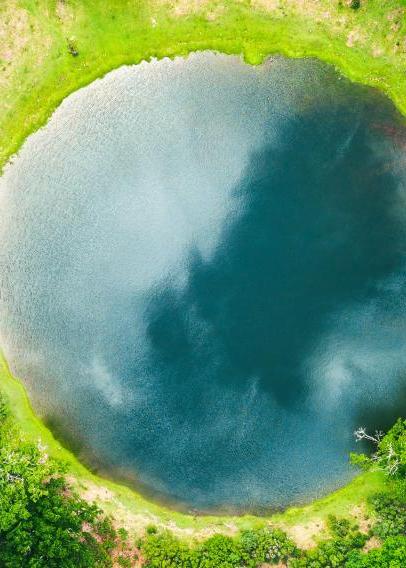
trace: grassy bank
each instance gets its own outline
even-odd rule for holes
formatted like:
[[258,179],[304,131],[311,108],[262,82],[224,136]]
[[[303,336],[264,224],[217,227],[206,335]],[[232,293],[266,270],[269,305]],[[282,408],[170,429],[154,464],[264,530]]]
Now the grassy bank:
[[367,498],[383,486],[383,476],[376,472],[361,474],[344,488],[306,506],[291,508],[284,512],[267,517],[243,516],[195,516],[177,512],[148,501],[131,489],[93,474],[77,460],[75,456],[61,445],[33,412],[25,390],[20,381],[13,377],[3,356],[0,356],[0,378],[1,390],[8,401],[18,424],[29,440],[36,441],[40,438],[52,456],[68,463],[71,480],[82,495],[91,500],[95,500],[106,512],[111,513],[120,525],[124,525],[128,530],[138,534],[151,524],[161,527],[166,527],[179,536],[186,538],[207,536],[215,532],[234,533],[243,528],[251,528],[270,523],[283,527],[301,544],[310,544],[314,536],[320,533],[329,514],[358,517],[364,514],[363,506]]
[[207,49],[243,55],[249,63],[259,63],[269,54],[277,52],[296,57],[315,56],[336,65],[341,71],[354,80],[381,88],[390,96],[401,110],[406,112],[406,21],[403,0],[362,0],[360,9],[350,8],[351,0],[229,0],[222,3],[211,0],[108,0],[3,0],[0,4],[0,169],[19,147],[26,137],[45,123],[55,108],[67,95],[118,66],[156,57],[185,55],[191,51]]
[[[138,1],[130,0],[3,0],[0,4],[0,170],[28,135],[46,122],[52,112],[67,95],[120,65],[135,63],[154,57],[185,55],[192,51],[208,49],[243,55],[247,62],[258,64],[271,53],[281,53],[295,57],[315,56],[335,65],[347,76],[362,83],[379,87],[392,98],[400,110],[406,114],[406,26],[405,11],[400,0],[362,0],[360,9],[352,9],[346,0],[265,0],[216,2],[211,0]],[[147,501],[131,490],[93,475],[60,445],[33,413],[23,387],[11,376],[5,361],[0,359],[0,382],[21,427],[30,439],[41,438],[53,455],[68,462],[76,483],[84,495],[99,502],[104,509],[113,513],[120,523],[136,531],[151,523],[169,527],[182,536],[207,535],[214,531],[231,532],[270,521],[289,528],[298,540],[304,543],[320,530],[327,515],[332,512],[339,515],[359,514],[366,497],[377,490],[383,481],[379,474],[369,473],[357,478],[345,488],[304,508],[294,508],[268,519],[249,517],[194,517],[171,511]]]

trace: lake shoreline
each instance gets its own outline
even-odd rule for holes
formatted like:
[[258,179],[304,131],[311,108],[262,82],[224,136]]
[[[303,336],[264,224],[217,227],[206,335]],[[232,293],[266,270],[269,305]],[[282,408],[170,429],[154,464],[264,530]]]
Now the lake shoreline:
[[[7,112],[1,124],[0,172],[18,151],[28,136],[46,124],[54,111],[68,95],[124,65],[132,65],[153,59],[184,57],[193,52],[209,51],[242,56],[247,63],[256,65],[276,54],[297,58],[314,57],[332,65],[349,79],[381,90],[393,101],[402,114],[406,116],[406,81],[401,75],[402,65],[397,68],[366,54],[361,46],[349,47],[342,38],[335,40],[324,31],[315,38],[305,30],[307,19],[291,20],[287,31],[278,20],[264,14],[246,14],[244,9],[237,8],[233,16],[218,21],[212,25],[193,15],[185,22],[168,20],[166,32],[152,31],[150,20],[135,23],[142,31],[139,46],[130,37],[128,27],[120,29],[119,18],[117,24],[108,23],[102,12],[94,27],[102,20],[106,26],[89,33],[89,45],[85,44],[84,29],[76,29],[74,23],[65,28],[50,52],[45,53],[44,76],[27,76],[22,70],[28,61],[23,58],[11,77],[10,87],[2,90],[7,105]],[[4,360],[0,358],[1,388],[8,397],[17,420],[29,437],[36,440],[40,434],[51,449],[52,454],[68,461],[79,486],[88,483],[106,487],[122,500],[119,507],[131,512],[131,518],[145,515],[141,526],[157,520],[167,526],[174,522],[187,537],[190,528],[195,534],[220,524],[221,530],[226,530],[230,523],[240,527],[251,526],[268,519],[245,519],[201,517],[197,519],[155,505],[129,489],[94,475],[67,450],[61,446],[34,413],[22,384],[12,377]],[[305,519],[324,517],[332,510],[347,512],[382,485],[381,475],[367,473],[361,475],[342,489],[299,509],[295,507],[271,518],[283,524],[301,522]],[[104,40],[107,36],[118,44],[115,48],[106,41],[105,54],[91,62],[92,52],[89,47],[97,36],[96,45],[102,53]],[[76,36],[79,55],[74,57],[66,51],[66,36]],[[40,9],[32,18],[38,18],[38,30],[44,17]],[[243,21],[246,27],[241,40],[236,30],[240,29]],[[202,27],[210,38],[204,41],[199,37]],[[180,31],[170,39],[174,27]],[[103,507],[112,510],[105,502]],[[34,48],[37,40],[33,35]],[[28,56],[32,56],[30,45]],[[290,37],[295,37],[294,45]]]
[[[0,148],[0,172],[11,156],[17,152],[26,138],[47,123],[53,112],[68,95],[123,65],[132,65],[153,59],[174,58],[198,51],[213,51],[230,55],[241,55],[246,63],[258,65],[272,55],[278,54],[293,58],[314,57],[332,65],[350,80],[380,89],[391,99],[402,113],[406,115],[406,80],[403,70],[403,54],[392,41],[383,35],[384,30],[376,29],[373,9],[345,10],[330,7],[331,13],[328,20],[322,6],[311,15],[301,11],[299,3],[294,2],[281,14],[277,11],[248,8],[231,3],[225,15],[213,16],[215,3],[208,2],[198,14],[186,12],[184,17],[174,17],[169,8],[150,8],[141,17],[138,13],[131,21],[131,14],[116,13],[112,19],[108,19],[109,14],[84,2],[82,20],[66,20],[59,14],[47,14],[48,21],[43,21],[41,6],[30,16],[32,27],[41,29],[46,37],[52,37],[52,44],[48,51],[36,44],[38,40],[34,38],[28,54],[7,72],[12,76],[8,87],[0,86],[0,100],[3,93],[6,111],[0,128],[3,132]],[[370,51],[365,48],[366,39],[361,41],[351,28],[357,24],[365,29],[371,26]],[[38,77],[38,69],[32,69],[32,76],[21,68],[35,56],[40,58],[45,72]],[[66,31],[65,35],[72,37],[73,52],[59,35],[53,39],[54,25]],[[388,28],[396,21],[405,14],[388,11]],[[103,45],[100,53],[95,54],[94,49],[101,41]],[[346,22],[339,26],[334,27],[335,19]],[[374,43],[378,40],[383,43],[379,50]],[[50,59],[46,65],[43,61],[49,52]],[[388,10],[394,2],[388,2]],[[203,30],[205,39],[200,38]],[[122,19],[126,25],[120,26]]]
[[26,391],[21,381],[13,376],[2,353],[0,351],[0,390],[9,404],[17,424],[29,440],[36,443],[39,439],[44,444],[52,457],[68,464],[68,478],[75,488],[84,498],[96,502],[106,513],[111,515],[131,533],[137,534],[151,524],[170,530],[179,537],[187,540],[206,537],[217,532],[232,534],[239,530],[259,527],[270,524],[294,531],[306,523],[322,524],[329,514],[352,515],[356,508],[366,503],[368,497],[384,487],[384,477],[382,472],[368,472],[359,474],[348,484],[323,497],[302,506],[292,506],[281,512],[259,516],[253,514],[229,515],[204,514],[193,511],[186,513],[173,509],[150,500],[128,486],[103,477],[91,472],[76,456],[62,445],[34,412]]

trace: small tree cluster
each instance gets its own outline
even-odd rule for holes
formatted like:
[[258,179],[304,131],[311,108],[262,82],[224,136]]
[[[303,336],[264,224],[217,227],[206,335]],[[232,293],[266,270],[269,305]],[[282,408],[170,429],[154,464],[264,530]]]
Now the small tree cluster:
[[352,463],[366,469],[368,469],[374,466],[384,471],[388,477],[404,481],[406,478],[406,419],[399,419],[386,435],[379,431],[372,435],[367,433],[366,428],[360,428],[354,432],[357,441],[365,440],[372,443],[376,450],[369,456],[362,454],[351,454],[351,459]]
[[388,537],[401,536],[406,536],[406,502],[402,496],[391,492],[376,494],[370,501],[373,508],[377,516],[377,520],[372,529],[373,534],[383,541]]
[[286,561],[297,554],[297,550],[294,544],[285,533],[277,529],[263,528],[243,531],[236,537],[218,534],[213,536],[201,543],[191,547],[183,543],[172,534],[166,531],[161,533],[147,534],[142,544],[142,553],[146,560],[146,565],[151,567],[182,568],[235,568],[239,567],[252,568],[258,567],[265,563],[276,564],[282,561]]
[[406,565],[406,537],[402,536],[391,537],[386,540],[382,547],[371,550],[367,553],[359,551],[353,551],[344,567],[348,568],[404,568]]
[[63,475],[63,466],[47,455],[46,450],[40,443],[34,444],[24,439],[11,417],[3,400],[0,400],[0,566],[7,568],[87,568],[112,566],[110,551],[115,544],[116,534],[109,519],[104,516],[97,506],[88,503],[82,499],[69,488]]

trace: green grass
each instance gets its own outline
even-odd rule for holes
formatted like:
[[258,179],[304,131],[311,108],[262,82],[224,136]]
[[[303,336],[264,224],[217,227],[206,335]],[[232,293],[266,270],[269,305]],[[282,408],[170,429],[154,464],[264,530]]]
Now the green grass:
[[[228,0],[221,5],[212,0],[201,0],[199,9],[190,8],[200,3],[177,0],[167,3],[162,0],[35,0],[3,0],[0,4],[0,170],[28,135],[46,122],[52,112],[67,95],[120,65],[140,62],[155,57],[186,55],[192,51],[207,49],[243,55],[247,62],[258,64],[271,53],[282,53],[293,57],[316,56],[335,65],[350,78],[383,89],[393,100],[406,113],[406,18],[400,10],[401,0],[363,0],[361,10],[350,10],[345,1],[318,0],[279,0],[278,8],[266,10],[253,9],[249,1]],[[76,58],[69,53],[68,42],[74,43],[79,53]],[[176,17],[176,8],[183,8],[183,14]],[[268,6],[274,6],[276,0],[268,0]]]
[[[401,111],[406,114],[406,19],[402,0],[362,0],[360,10],[351,10],[346,1],[322,0],[231,0],[221,3],[211,0],[191,2],[180,0],[165,1],[127,0],[1,0],[0,5],[0,171],[28,136],[45,123],[54,110],[67,95],[117,67],[153,58],[184,56],[193,51],[209,49],[243,56],[248,63],[259,64],[271,53],[282,53],[293,57],[314,56],[333,64],[351,79],[379,88],[390,96]],[[83,489],[90,486],[107,488],[114,496],[101,504],[135,530],[151,522],[171,527],[188,537],[210,530],[228,530],[261,524],[269,520],[252,517],[194,517],[171,511],[149,502],[132,490],[94,475],[54,438],[52,434],[34,414],[21,383],[14,379],[2,357],[0,363],[1,388],[8,397],[17,421],[29,438],[42,438],[53,455],[67,461],[78,485]],[[383,484],[379,473],[368,473],[358,477],[344,488],[305,507],[290,509],[282,514],[272,516],[270,520],[291,527],[324,519],[330,512],[346,515]],[[69,51],[69,44],[79,50],[76,58]]]

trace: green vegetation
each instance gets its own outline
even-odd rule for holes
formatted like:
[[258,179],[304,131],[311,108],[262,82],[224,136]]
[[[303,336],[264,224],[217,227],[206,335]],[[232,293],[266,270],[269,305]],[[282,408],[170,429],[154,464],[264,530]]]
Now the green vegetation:
[[282,53],[294,57],[315,56],[333,64],[352,79],[381,88],[392,98],[401,110],[406,111],[406,32],[405,3],[401,0],[379,0],[362,1],[359,6],[348,0],[181,0],[1,0],[0,5],[0,170],[28,135],[46,122],[52,112],[67,95],[118,66],[166,56],[186,55],[192,51],[207,49],[243,55],[248,62],[257,64],[273,53]]
[[[68,568],[121,566],[129,568],[137,566],[177,568],[257,568],[265,563],[294,568],[328,568],[337,567],[358,568],[377,567],[403,568],[406,560],[406,455],[405,451],[406,421],[400,419],[386,436],[378,436],[376,454],[380,459],[364,456],[353,458],[365,467],[384,470],[379,474],[380,483],[373,483],[375,473],[368,472],[359,477],[370,490],[366,497],[366,514],[359,519],[350,519],[348,513],[341,517],[328,515],[324,528],[315,535],[316,545],[303,550],[288,534],[292,511],[267,519],[202,517],[198,520],[148,504],[156,513],[156,524],[149,522],[153,516],[141,507],[142,499],[128,490],[133,496],[133,504],[126,510],[145,514],[143,522],[133,530],[115,529],[116,523],[98,505],[78,494],[86,488],[84,483],[90,479],[113,488],[115,484],[98,479],[81,467],[71,476],[74,457],[49,438],[52,447],[46,447],[34,437],[40,432],[32,427],[33,421],[27,421],[31,429],[25,431],[0,398],[0,566],[15,568],[22,566]],[[109,498],[114,500],[112,512],[116,513],[123,505],[118,501],[119,493],[110,493]],[[311,522],[315,514],[313,503],[304,516],[304,508],[297,511]],[[336,492],[332,509],[341,510],[340,492]],[[11,380],[23,395],[21,384],[9,377],[8,393],[12,394]],[[60,447],[59,460],[52,456],[53,446]],[[397,468],[387,467],[388,457],[397,461]],[[329,508],[320,501],[315,503],[325,512]],[[125,516],[119,520],[129,525],[131,517]],[[224,534],[231,526],[234,536]],[[178,526],[183,524],[186,530],[182,532]],[[46,432],[39,420],[38,425]]]
[[146,561],[146,566],[176,568],[257,568],[265,563],[269,565],[276,564],[296,568],[326,568],[343,567],[350,568],[377,567],[403,568],[406,560],[406,534],[390,535],[381,543],[373,540],[373,529],[369,533],[361,532],[358,526],[345,519],[329,518],[329,534],[315,548],[305,551],[300,549],[281,531],[269,528],[244,531],[234,538],[220,535],[213,536],[200,544],[190,547],[177,539],[169,532],[147,536],[139,545]]
[[65,568],[108,566],[112,565],[111,552],[117,546],[118,536],[110,521],[97,506],[86,502],[75,493],[68,484],[64,476],[64,466],[48,455],[44,446],[39,442],[35,444],[27,440],[15,423],[4,401],[0,400],[0,566],[13,568],[30,567]]
[[[114,516],[120,525],[127,526],[133,535],[144,531],[146,527],[154,525],[160,530],[170,529],[183,539],[201,538],[211,532],[233,533],[240,530],[264,527],[271,520],[277,526],[289,532],[293,530],[304,531],[309,542],[313,542],[313,535],[321,531],[329,515],[349,516],[356,507],[365,502],[373,495],[382,490],[384,477],[383,473],[378,471],[367,471],[357,477],[345,487],[305,506],[290,508],[282,513],[275,514],[270,517],[240,516],[197,516],[185,514],[165,508],[147,500],[131,489],[95,475],[82,465],[73,454],[64,448],[61,444],[35,415],[32,410],[26,393],[21,383],[13,377],[0,353],[0,378],[1,390],[6,397],[16,422],[27,439],[35,443],[40,439],[50,455],[67,465],[68,471],[76,490],[83,495],[90,495],[104,511]],[[309,526],[314,528],[307,534]]]
[[406,421],[399,420],[389,433],[378,442],[377,454],[381,456],[395,453],[399,461],[397,470],[387,469],[387,459],[382,463],[376,460],[369,462],[375,467],[384,467],[387,478],[384,491],[369,498],[371,512],[374,518],[369,527],[361,530],[357,524],[346,518],[339,519],[331,515],[328,520],[328,529],[317,545],[309,550],[300,550],[295,544],[283,531],[269,527],[243,531],[234,538],[221,535],[214,536],[200,544],[191,547],[175,538],[171,533],[152,531],[139,544],[147,565],[152,567],[215,568],[256,568],[264,563],[284,565],[290,568],[332,568],[336,567],[355,568],[403,568],[406,564],[406,477],[405,473],[406,457],[405,450],[406,430]]
[[[141,555],[149,566],[197,566],[201,567],[256,566],[262,562],[287,562],[290,567],[346,566],[350,568],[379,567],[401,568],[406,565],[406,447],[405,422],[399,421],[388,435],[378,440],[376,456],[352,458],[366,470],[345,488],[311,504],[266,518],[192,516],[169,510],[149,502],[130,489],[92,474],[54,438],[32,411],[23,387],[12,377],[0,353],[0,382],[13,414],[0,404],[0,566],[70,567],[109,566],[113,562],[122,567],[135,565],[134,535],[141,535]],[[406,3],[401,0],[226,0],[1,0],[0,5],[0,171],[30,133],[38,129],[67,95],[118,66],[161,57],[185,56],[192,51],[207,49],[242,55],[248,63],[257,64],[274,52],[296,57],[314,56],[333,64],[351,79],[380,88],[406,113]],[[354,509],[365,508],[362,520],[369,519],[371,527],[362,531],[355,526]],[[122,528],[116,532],[106,513],[115,517],[115,523],[128,527],[128,535]],[[316,539],[318,545],[305,552],[298,545],[312,545]],[[119,553],[128,540],[129,554]]]
[[346,564],[346,568],[381,568],[385,567],[392,568],[403,568],[406,564],[406,539],[403,535],[402,537],[395,537],[387,539],[381,548],[371,551],[366,554],[361,553],[353,554]]
[[149,535],[139,543],[142,552],[148,566],[159,568],[163,566],[170,568],[180,567],[189,568],[232,568],[236,567],[255,568],[265,563],[276,564],[280,562],[284,562],[298,554],[298,550],[292,540],[287,537],[285,533],[277,529],[263,528],[242,531],[237,537],[233,537],[217,534],[194,546],[190,547],[177,539],[168,531],[159,534]]
[[399,419],[387,435],[383,436],[383,432],[376,432],[371,435],[366,432],[364,428],[360,428],[355,434],[359,440],[367,440],[376,446],[376,452],[369,456],[362,454],[352,454],[351,459],[353,463],[367,470],[374,466],[380,469],[389,477],[395,479],[403,479],[406,475],[406,420]]

